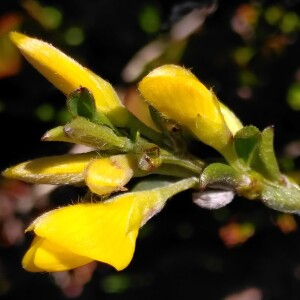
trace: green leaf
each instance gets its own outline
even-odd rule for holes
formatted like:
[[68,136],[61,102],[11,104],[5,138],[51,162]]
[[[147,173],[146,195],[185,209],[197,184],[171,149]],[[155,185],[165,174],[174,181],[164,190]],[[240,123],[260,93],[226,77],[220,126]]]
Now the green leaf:
[[294,183],[290,182],[287,177],[283,177],[282,183],[276,183],[268,181],[264,182],[262,194],[261,199],[265,205],[269,207],[278,211],[290,213],[295,213],[300,214],[300,190],[299,186]]
[[273,127],[268,127],[262,131],[260,139],[251,162],[251,167],[258,172],[268,179],[278,181],[280,178],[280,172],[274,150],[273,142],[274,138],[274,132]]
[[205,168],[200,177],[200,187],[203,189],[207,187],[207,186],[228,189],[236,188],[244,183],[244,179],[242,174],[241,174],[232,167],[228,165],[220,163],[212,163]]
[[257,127],[251,125],[249,126],[244,127],[238,131],[234,137],[234,144],[235,150],[238,156],[246,165],[247,166],[249,166],[254,151],[259,142],[261,133]]

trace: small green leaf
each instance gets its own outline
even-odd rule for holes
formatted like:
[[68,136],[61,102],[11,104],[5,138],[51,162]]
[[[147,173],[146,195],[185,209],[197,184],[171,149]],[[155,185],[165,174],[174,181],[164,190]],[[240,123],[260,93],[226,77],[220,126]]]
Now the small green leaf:
[[244,127],[238,131],[234,137],[234,145],[236,152],[238,156],[247,166],[249,165],[254,151],[260,139],[261,134],[258,128],[254,126],[251,125],[249,126]]
[[287,177],[283,177],[284,181],[283,179],[281,183],[276,183],[268,181],[264,182],[261,198],[264,204],[271,208],[281,212],[294,213],[300,214],[300,190],[299,186],[294,183],[290,182]]
[[262,131],[260,140],[254,154],[253,158],[251,162],[251,167],[258,172],[268,179],[278,181],[280,177],[280,172],[274,150],[273,142],[274,138],[274,134],[273,127],[268,127]]
[[225,164],[219,163],[212,163],[205,168],[200,177],[200,187],[203,189],[207,187],[208,186],[222,188],[228,188],[230,189],[235,188],[242,184],[243,184],[244,180],[243,179],[243,175],[230,166]]

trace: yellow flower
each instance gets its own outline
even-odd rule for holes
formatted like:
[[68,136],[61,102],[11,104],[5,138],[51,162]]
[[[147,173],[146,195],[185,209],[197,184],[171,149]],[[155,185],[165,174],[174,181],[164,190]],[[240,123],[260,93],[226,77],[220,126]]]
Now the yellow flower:
[[72,92],[80,87],[85,87],[91,91],[95,99],[96,108],[107,116],[111,120],[114,125],[122,127],[127,123],[128,113],[112,86],[107,82],[86,68],[82,66],[77,62],[63,53],[52,45],[42,41],[22,34],[17,32],[10,32],[10,40],[16,45],[27,60],[45,77],[55,86],[66,95],[68,95]]
[[209,90],[189,71],[182,67],[174,65],[164,65],[155,69],[142,79],[139,85],[139,89],[146,101],[160,112],[164,116],[177,122],[181,125],[187,128],[200,140],[204,143],[209,145],[221,152],[235,133],[242,125],[236,117],[225,105],[221,104],[211,90]]
[[25,255],[22,262],[24,268],[29,271],[36,272],[46,271],[51,272],[67,270],[86,264],[93,260],[99,261],[110,265],[119,270],[124,269],[130,262],[133,256],[135,249],[135,244],[139,229],[143,225],[163,208],[167,199],[179,192],[192,187],[196,184],[197,180],[194,178],[188,178],[162,187],[122,194],[104,202],[85,204],[78,204],[59,208],[44,214],[38,218],[28,227],[27,231],[34,231],[35,237],[30,248]]

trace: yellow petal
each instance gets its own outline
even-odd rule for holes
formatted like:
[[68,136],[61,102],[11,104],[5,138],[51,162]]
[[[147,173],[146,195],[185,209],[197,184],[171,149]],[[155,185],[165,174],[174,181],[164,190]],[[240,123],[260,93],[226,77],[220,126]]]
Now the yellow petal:
[[86,170],[85,174],[85,178],[86,184],[90,189],[94,193],[101,195],[109,194],[115,191],[122,190],[123,188],[133,176],[135,171],[138,167],[138,160],[136,155],[117,155],[105,158],[96,159],[90,162]]
[[149,106],[144,100],[135,86],[134,87],[128,88],[127,89],[123,102],[128,110],[140,120],[149,127],[153,129],[158,132],[162,131],[156,126],[156,125],[152,119],[149,109]]
[[[220,108],[219,103],[213,93],[209,90],[189,71],[179,66],[173,65],[165,65],[151,71],[147,76],[145,76],[139,84],[139,89],[147,102],[158,110],[166,117],[173,120],[186,127],[203,142],[219,150],[223,147],[226,142],[230,139],[231,133],[226,124]],[[201,127],[197,122],[201,118]],[[203,131],[209,130],[208,133]],[[202,127],[204,124],[204,130]]]
[[118,270],[124,269],[128,265],[132,258],[135,247],[135,242],[138,232],[139,226],[127,233],[127,226],[128,220],[132,206],[132,201],[118,201],[116,202],[107,202],[96,204],[79,204],[58,209],[45,214],[38,218],[29,229],[33,229],[37,235],[56,245],[80,256],[88,257],[88,258],[112,265]]
[[54,272],[68,270],[84,265],[92,261],[92,259],[86,257],[80,256],[74,253],[62,248],[58,245],[53,244],[43,238],[35,237],[29,249],[24,256],[22,262],[23,267],[28,271],[33,272]]
[[226,106],[223,103],[219,102],[221,111],[226,123],[232,134],[234,136],[236,132],[240,130],[243,126],[243,125],[241,122],[233,112]]
[[198,115],[198,116],[195,120],[195,128],[200,131],[201,131],[201,140],[198,134],[199,139],[217,150],[221,151],[228,142],[229,140],[229,136],[228,134],[224,134],[223,130],[224,129],[218,125],[214,120],[209,120],[204,116]]
[[12,178],[21,180],[32,183],[53,184],[76,184],[84,182],[84,171],[89,162],[94,158],[100,156],[95,152],[87,152],[89,153],[77,154],[69,154],[58,156],[44,157],[25,162],[9,168],[4,171],[2,175],[8,178]]
[[128,114],[125,108],[122,104],[117,94],[113,88],[109,83],[78,63],[50,44],[49,44],[38,39],[32,38],[17,32],[10,32],[10,40],[16,45],[27,60],[44,76],[55,86],[66,95],[67,95],[80,87],[86,87],[91,91],[95,99],[97,109],[109,117],[115,126],[122,126],[126,123]]
[[24,256],[22,260],[22,265],[25,270],[32,272],[41,272],[45,271],[42,267],[41,269],[36,266],[34,260],[36,252],[39,247],[42,243],[42,239],[38,237],[35,237],[30,246],[30,247]]

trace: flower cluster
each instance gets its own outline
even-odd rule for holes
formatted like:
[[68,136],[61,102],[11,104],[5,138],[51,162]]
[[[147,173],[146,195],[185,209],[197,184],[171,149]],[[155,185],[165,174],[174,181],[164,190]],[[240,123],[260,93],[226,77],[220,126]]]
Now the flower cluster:
[[[252,199],[260,199],[271,208],[287,212],[298,212],[300,205],[300,188],[280,172],[273,148],[273,129],[269,127],[261,131],[254,126],[244,126],[231,110],[218,100],[213,91],[207,88],[187,69],[178,65],[163,65],[153,70],[140,81],[137,87],[149,113],[147,117],[152,119],[142,121],[145,116],[134,116],[123,104],[115,90],[110,84],[51,45],[40,40],[15,32],[10,32],[10,38],[30,64],[66,95],[67,108],[72,118],[67,124],[49,130],[42,136],[42,141],[58,141],[86,145],[91,150],[85,153],[63,155],[39,158],[10,167],[3,171],[3,176],[33,183],[86,186],[88,198],[94,200],[61,207],[43,214],[31,223],[25,231],[33,231],[35,235],[33,241],[22,262],[25,269],[34,272],[51,272],[69,270],[96,260],[113,266],[117,270],[123,270],[132,259],[139,230],[147,221],[161,211],[167,200],[176,194],[189,189],[193,190],[193,201],[203,208],[216,209],[228,204],[236,194]],[[199,141],[217,150],[223,159],[209,164],[188,151],[191,140]]]

